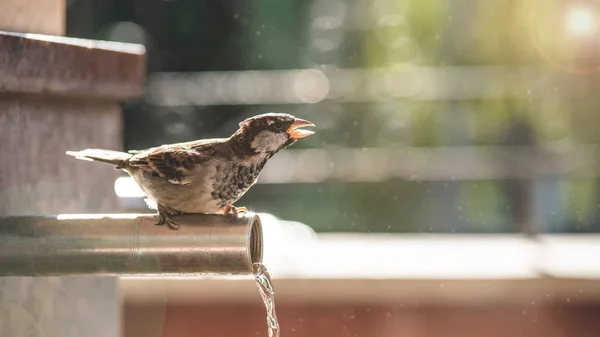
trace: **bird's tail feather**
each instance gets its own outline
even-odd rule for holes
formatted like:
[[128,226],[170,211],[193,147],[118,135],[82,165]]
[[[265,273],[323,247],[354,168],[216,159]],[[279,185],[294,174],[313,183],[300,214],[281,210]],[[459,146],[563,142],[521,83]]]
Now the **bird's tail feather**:
[[67,151],[66,154],[74,157],[81,160],[96,161],[107,163],[115,165],[119,168],[126,166],[126,162],[132,157],[132,154],[127,153],[118,151],[101,149],[87,149],[79,151]]

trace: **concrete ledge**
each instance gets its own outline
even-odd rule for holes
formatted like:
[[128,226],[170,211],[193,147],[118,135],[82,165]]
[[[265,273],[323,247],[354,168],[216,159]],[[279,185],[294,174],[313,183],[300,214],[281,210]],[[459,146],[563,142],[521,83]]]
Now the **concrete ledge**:
[[141,45],[60,37],[47,35],[14,33],[0,31],[0,92],[34,93],[105,98],[117,101],[137,97],[142,94],[142,87],[145,80],[145,48]]
[[[122,120],[119,101],[142,95],[145,72],[145,48],[139,45],[68,38],[46,35],[0,32],[0,157],[4,158],[0,167],[0,215],[34,215],[72,213],[101,213],[118,211],[118,204],[111,187],[119,173],[110,167],[69,160],[64,151],[88,147],[118,149],[122,147]],[[0,277],[0,336],[63,337],[118,337],[121,313],[116,277]],[[31,7],[27,16],[25,6],[15,0],[1,1],[0,10],[7,10],[0,15],[0,27],[6,29],[61,34],[63,29],[60,11],[46,10],[51,7],[64,8],[64,2],[48,0],[38,6],[27,1],[20,1]],[[6,15],[26,14],[16,20],[6,20]],[[45,23],[35,22],[44,18]]]
[[23,32],[33,32],[43,34],[60,35],[64,35],[66,27],[66,0],[29,0],[25,1],[19,0],[0,0],[0,30],[5,30]]

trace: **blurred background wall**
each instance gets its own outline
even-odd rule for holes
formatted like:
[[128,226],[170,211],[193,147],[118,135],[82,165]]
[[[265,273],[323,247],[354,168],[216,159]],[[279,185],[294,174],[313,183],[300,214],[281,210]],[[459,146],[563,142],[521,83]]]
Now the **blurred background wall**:
[[[125,148],[136,149],[172,142],[230,135],[237,127],[237,123],[247,116],[271,111],[291,113],[316,123],[318,133],[272,159],[258,185],[239,202],[248,207],[305,223],[319,232],[585,232],[599,232],[598,142],[597,85],[600,66],[596,2],[563,1],[385,0],[238,1],[148,0],[70,0],[67,4],[67,36],[141,43],[147,47],[149,79],[143,99],[124,103]],[[135,198],[125,200],[130,209],[145,209]],[[122,180],[121,195],[136,195]]]
[[[306,258],[303,266],[288,262],[289,275],[275,268],[278,309],[284,336],[592,336],[598,329],[599,302],[597,246],[600,212],[598,107],[600,8],[594,1],[375,0],[241,1],[151,0],[71,0],[67,2],[67,36],[141,43],[148,51],[148,80],[143,98],[123,103],[124,148],[139,149],[166,143],[230,135],[244,117],[266,112],[287,112],[316,123],[317,133],[271,159],[257,185],[237,204],[308,225],[319,234],[349,232],[358,236],[319,240],[326,249],[321,255],[313,252],[312,261],[327,261],[311,268],[305,251],[285,251]],[[141,292],[151,297],[158,288],[124,280],[137,295],[125,296],[125,336],[266,335],[263,309],[252,283],[170,280],[160,289],[180,292],[176,297],[157,295],[158,302],[140,300]],[[413,237],[398,243],[393,235],[384,249],[374,238],[376,233],[580,233],[575,242],[561,243],[560,254],[536,241],[527,241],[527,248],[515,248],[501,236],[491,245],[480,237],[458,238],[454,246],[444,246],[434,239],[414,250]],[[124,177],[115,182],[115,190],[127,210],[146,210],[138,190]],[[367,276],[379,266],[382,274]]]

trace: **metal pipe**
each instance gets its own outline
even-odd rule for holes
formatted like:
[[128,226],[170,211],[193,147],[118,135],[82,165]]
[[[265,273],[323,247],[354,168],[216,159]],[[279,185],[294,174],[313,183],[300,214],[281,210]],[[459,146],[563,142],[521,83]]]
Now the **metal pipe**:
[[178,274],[252,274],[254,263],[263,261],[263,237],[261,221],[255,213],[242,213],[236,218],[219,215],[189,214],[172,216],[173,220],[180,225],[180,230],[171,230],[167,227],[154,225],[157,219],[155,215],[121,214],[34,216],[0,217],[0,276],[42,276],[80,274],[151,275]]

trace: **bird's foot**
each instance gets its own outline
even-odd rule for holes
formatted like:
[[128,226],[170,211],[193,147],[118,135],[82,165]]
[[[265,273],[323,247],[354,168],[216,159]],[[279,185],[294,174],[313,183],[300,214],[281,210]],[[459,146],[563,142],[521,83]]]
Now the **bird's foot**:
[[157,223],[154,224],[158,226],[167,225],[171,230],[176,230],[180,228],[180,225],[176,224],[171,218],[170,216],[175,214],[179,214],[178,212],[174,212],[169,210],[165,207],[159,204],[157,208],[158,208],[158,213],[159,219]]
[[159,226],[166,225],[167,225],[167,227],[173,230],[178,230],[180,227],[180,225],[176,224],[170,217],[168,214],[159,214],[160,219],[159,220],[155,225]]
[[236,207],[232,205],[227,205],[227,206],[223,208],[222,212],[226,215],[232,217],[230,218],[235,218],[240,213],[248,212],[248,209],[245,207]]

